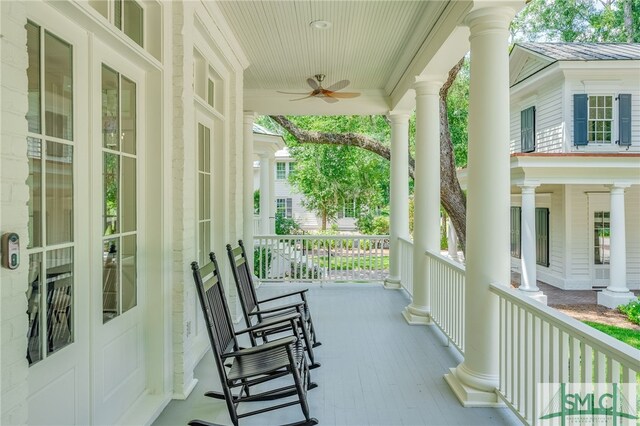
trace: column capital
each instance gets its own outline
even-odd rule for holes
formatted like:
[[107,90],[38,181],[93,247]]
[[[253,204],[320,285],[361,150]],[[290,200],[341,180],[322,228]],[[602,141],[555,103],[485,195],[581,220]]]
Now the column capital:
[[540,186],[540,182],[526,182],[516,185],[521,188],[521,192],[524,193],[535,193],[535,189]]
[[406,111],[388,111],[390,112],[386,115],[392,124],[401,124],[409,121],[410,116],[410,113]]
[[612,193],[624,193],[625,188],[630,188],[631,184],[627,182],[614,182],[613,184],[609,185],[610,191]]
[[486,2],[486,6],[477,9],[470,12],[465,18],[464,23],[469,27],[471,32],[470,36],[470,40],[476,36],[493,33],[497,31],[507,31],[511,21],[522,2]]
[[413,86],[417,96],[430,95],[439,95],[440,90],[443,84],[444,79],[438,78],[434,78],[416,77],[416,80]]

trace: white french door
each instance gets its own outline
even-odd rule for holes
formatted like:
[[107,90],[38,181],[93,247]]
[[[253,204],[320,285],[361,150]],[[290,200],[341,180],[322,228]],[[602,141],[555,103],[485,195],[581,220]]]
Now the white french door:
[[124,57],[95,40],[91,65],[92,83],[92,147],[91,161],[93,173],[91,203],[92,207],[91,248],[93,282],[92,287],[92,376],[93,424],[114,424],[144,391],[146,386],[145,347],[144,327],[145,293],[144,255],[142,251],[144,206],[139,200],[144,199],[144,154],[144,100],[145,74]]
[[610,281],[610,196],[606,193],[590,193],[588,198],[589,202],[589,231],[590,265],[592,285],[597,287],[608,286]]
[[79,28],[45,4],[27,4],[28,96],[28,135],[25,141],[29,164],[29,235],[25,240],[29,256],[28,311],[29,323],[26,356],[30,366],[28,378],[29,394],[28,421],[30,425],[85,424],[90,423],[89,384],[89,271],[87,253],[89,242],[87,237],[89,218],[85,202],[89,192],[88,145],[89,137],[87,103],[81,94],[88,90],[88,75],[86,65],[80,60],[87,55],[87,36]]

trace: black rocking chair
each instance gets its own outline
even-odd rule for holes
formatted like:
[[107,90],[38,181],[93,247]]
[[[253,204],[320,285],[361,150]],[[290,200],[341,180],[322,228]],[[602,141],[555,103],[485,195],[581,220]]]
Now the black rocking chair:
[[[292,312],[297,312],[301,315],[302,321],[301,333],[304,340],[306,350],[311,363],[310,368],[316,368],[321,365],[315,361],[313,348],[321,345],[317,338],[306,296],[308,289],[296,291],[264,299],[258,300],[253,283],[252,274],[247,261],[246,252],[242,240],[238,240],[239,246],[234,249],[227,243],[227,250],[234,278],[240,299],[245,320],[247,327],[262,323],[267,320],[272,320]],[[254,343],[256,338],[261,338],[266,342],[269,335],[277,334],[290,329],[287,323],[259,329],[251,334]],[[300,296],[300,301],[282,305],[266,306],[267,303],[277,301],[293,296]]]
[[[222,387],[222,392],[206,392],[207,396],[225,400],[233,424],[237,426],[241,418],[299,404],[306,420],[291,425],[314,425],[318,423],[317,419],[310,417],[306,394],[307,390],[316,386],[311,382],[306,359],[300,339],[294,335],[275,340],[261,345],[242,349],[238,346],[237,335],[254,332],[262,326],[251,327],[235,332],[226,300],[215,255],[211,254],[212,261],[201,269],[195,261],[191,265],[198,296],[203,312],[211,345]],[[294,395],[298,395],[296,400],[242,413],[237,413],[237,408],[240,403],[252,401],[265,401]],[[253,387],[291,374],[294,383],[273,389],[262,390],[258,393],[252,393]],[[277,320],[287,322],[292,329],[298,330],[299,314],[295,313]],[[212,425],[209,421],[193,420],[188,425],[197,426]],[[269,322],[263,326],[273,326],[276,320]],[[239,388],[239,393],[233,394],[232,389]]]

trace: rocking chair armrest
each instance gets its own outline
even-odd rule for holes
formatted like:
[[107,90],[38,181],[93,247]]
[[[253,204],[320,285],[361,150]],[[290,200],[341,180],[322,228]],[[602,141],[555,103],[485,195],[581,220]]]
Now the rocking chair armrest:
[[308,292],[308,289],[302,289],[304,290],[295,291],[263,299],[262,299],[257,302],[260,303],[268,302],[288,297],[296,295],[300,295],[304,300],[304,293]]
[[263,352],[276,348],[283,346],[288,346],[296,342],[297,338],[294,336],[289,336],[271,341],[257,346],[251,347],[228,353],[222,355],[223,359],[240,356],[253,354]]
[[304,302],[297,302],[289,304],[275,307],[266,309],[260,309],[249,314],[250,315],[257,315],[273,313],[283,311],[296,309],[304,306]]
[[302,316],[297,312],[281,316],[271,319],[263,321],[260,323],[255,325],[235,332],[236,335],[238,335],[250,332],[256,331],[273,326],[279,324],[288,322],[292,322]]

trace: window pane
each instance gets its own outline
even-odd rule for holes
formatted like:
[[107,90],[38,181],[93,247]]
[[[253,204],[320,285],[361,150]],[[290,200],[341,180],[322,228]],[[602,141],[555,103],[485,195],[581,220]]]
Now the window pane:
[[103,147],[114,150],[119,150],[120,133],[119,112],[119,74],[104,65],[102,67],[102,119]]
[[285,164],[284,162],[277,162],[276,165],[276,178],[279,179],[285,179],[286,175]]
[[204,142],[204,126],[199,123],[198,126],[198,160],[199,167],[197,168],[201,171],[205,171],[205,158],[204,151],[205,153]]
[[73,140],[73,92],[72,69],[72,46],[49,33],[45,31],[45,127],[47,135],[69,140]]
[[609,264],[610,256],[610,231],[609,212],[594,212],[594,264]]
[[121,78],[121,136],[122,151],[131,154],[136,154],[136,130],[137,124],[136,119],[137,115],[136,110],[136,84],[124,77]]
[[208,219],[211,217],[210,204],[211,191],[210,184],[210,175],[199,173],[199,219],[202,220]]
[[118,29],[122,29],[122,4],[123,0],[114,0],[114,24]]
[[41,281],[42,261],[42,255],[38,253],[29,256],[29,281],[26,295],[28,302],[27,310],[28,320],[28,334],[27,359],[30,365],[42,359],[42,343],[40,329],[41,327],[42,303],[41,293],[42,289]]
[[210,261],[208,255],[211,250],[211,238],[210,233],[211,225],[210,221],[206,221],[199,224],[199,259],[200,265],[204,265]]
[[143,10],[139,4],[132,0],[124,0],[124,12],[123,16],[124,26],[123,32],[140,46],[143,46]]
[[122,293],[122,314],[137,305],[137,266],[137,252],[136,235],[130,235],[122,238],[122,251],[121,255],[122,271],[122,285],[121,289]]
[[111,235],[119,232],[119,223],[118,219],[119,215],[119,156],[114,154],[105,153],[103,165],[104,205],[104,235]]
[[121,189],[122,195],[121,206],[122,232],[129,232],[137,230],[137,208],[136,204],[137,198],[136,171],[136,159],[134,158],[122,156],[122,182]]
[[605,99],[605,106],[609,108],[613,107],[612,106],[612,96],[606,96]]
[[119,277],[118,238],[104,241],[103,246],[103,324],[114,318],[118,315],[119,291]]
[[38,247],[42,247],[42,145],[41,140],[32,138],[27,138],[29,167],[29,176],[27,180],[30,195],[28,200],[29,218],[29,239],[28,248]]
[[66,248],[51,251],[46,254],[46,259],[47,317],[47,353],[49,354],[73,342],[73,248]]
[[45,181],[46,195],[46,224],[47,244],[49,245],[73,241],[73,146],[47,141],[46,146],[46,177]]
[[208,79],[207,96],[207,101],[210,106],[214,106],[214,81],[210,79]]
[[28,111],[26,116],[28,123],[28,131],[36,133],[41,133],[41,102],[40,79],[40,28],[29,21],[26,26],[27,34],[28,66],[27,72],[28,82]]

